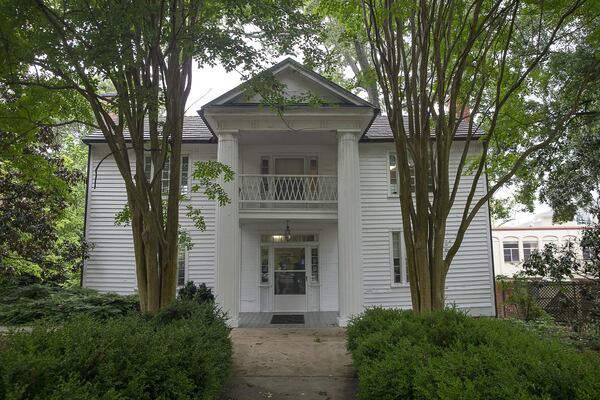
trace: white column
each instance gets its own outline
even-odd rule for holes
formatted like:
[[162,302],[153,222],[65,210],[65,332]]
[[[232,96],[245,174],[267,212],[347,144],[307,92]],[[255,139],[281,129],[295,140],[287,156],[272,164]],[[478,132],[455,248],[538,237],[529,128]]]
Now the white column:
[[359,156],[358,141],[362,132],[356,130],[350,131],[338,131],[338,260],[339,302],[339,315],[338,322],[341,326],[345,326],[352,315],[362,312],[363,308],[362,262],[361,255],[361,216],[359,182]]
[[238,131],[221,131],[216,133],[218,138],[218,152],[217,157],[218,161],[229,166],[235,174],[234,180],[226,183],[221,179],[220,183],[230,197],[231,203],[222,207],[217,206],[216,219],[216,254],[215,287],[216,300],[223,310],[229,314],[229,326],[237,327],[240,301],[240,239],[238,177]]

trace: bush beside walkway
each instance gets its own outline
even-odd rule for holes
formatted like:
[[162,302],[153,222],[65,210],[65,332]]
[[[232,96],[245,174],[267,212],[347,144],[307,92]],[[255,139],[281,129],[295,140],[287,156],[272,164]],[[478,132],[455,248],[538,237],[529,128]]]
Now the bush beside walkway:
[[[99,307],[87,303],[88,310],[59,322],[44,318],[34,324],[31,331],[13,330],[0,337],[0,399],[14,400],[37,399],[107,399],[217,399],[231,368],[232,346],[224,316],[214,303],[179,300],[152,318],[128,311],[123,315],[93,311],[106,310],[104,301]],[[61,315],[50,311],[52,317]],[[129,301],[115,298],[118,301]]]
[[77,315],[87,315],[96,319],[105,319],[121,317],[130,313],[137,313],[139,309],[138,299],[136,295],[123,296],[112,293],[103,294],[91,289],[81,288],[66,288],[58,286],[33,284],[25,286],[17,286],[0,283],[0,325],[29,325],[38,321],[53,322],[59,322]]
[[509,321],[485,318],[472,318],[452,309],[420,316],[408,311],[374,308],[353,319],[348,328],[348,346],[359,374],[359,393],[362,400],[414,399],[600,399],[600,359],[597,354],[581,352],[554,339],[544,339],[523,327]]

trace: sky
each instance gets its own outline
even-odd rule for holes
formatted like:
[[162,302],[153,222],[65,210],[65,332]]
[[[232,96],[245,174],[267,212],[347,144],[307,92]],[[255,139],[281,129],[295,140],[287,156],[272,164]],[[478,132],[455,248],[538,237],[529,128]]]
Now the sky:
[[196,65],[192,74],[192,86],[186,107],[186,115],[195,115],[202,105],[217,97],[240,84],[241,80],[240,75],[236,72],[226,72],[224,68],[220,66],[198,68]]
[[[186,106],[186,115],[195,115],[202,105],[230,90],[234,88],[242,82],[240,75],[236,72],[226,72],[223,67],[218,65],[213,67],[194,68],[192,78],[192,88]],[[506,225],[524,223],[532,219],[533,215],[551,210],[548,206],[544,204],[536,203],[534,213],[522,212],[516,212],[512,220]],[[501,197],[512,197],[509,189],[504,188],[497,193]]]

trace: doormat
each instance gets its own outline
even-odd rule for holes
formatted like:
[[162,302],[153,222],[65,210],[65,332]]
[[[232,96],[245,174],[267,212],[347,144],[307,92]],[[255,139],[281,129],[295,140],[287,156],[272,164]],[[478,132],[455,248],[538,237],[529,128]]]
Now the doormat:
[[304,324],[304,315],[281,314],[277,314],[279,315],[273,315],[271,320],[271,324]]

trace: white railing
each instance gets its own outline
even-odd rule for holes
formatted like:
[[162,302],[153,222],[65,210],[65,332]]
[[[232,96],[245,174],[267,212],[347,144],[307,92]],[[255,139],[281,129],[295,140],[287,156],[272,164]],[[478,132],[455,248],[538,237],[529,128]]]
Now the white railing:
[[243,208],[252,208],[254,202],[257,207],[263,207],[269,203],[276,205],[279,204],[288,204],[288,206],[293,207],[304,204],[309,205],[314,204],[315,206],[328,204],[334,207],[337,203],[337,176],[331,175],[251,175],[243,174],[239,176],[240,178],[240,202]]

